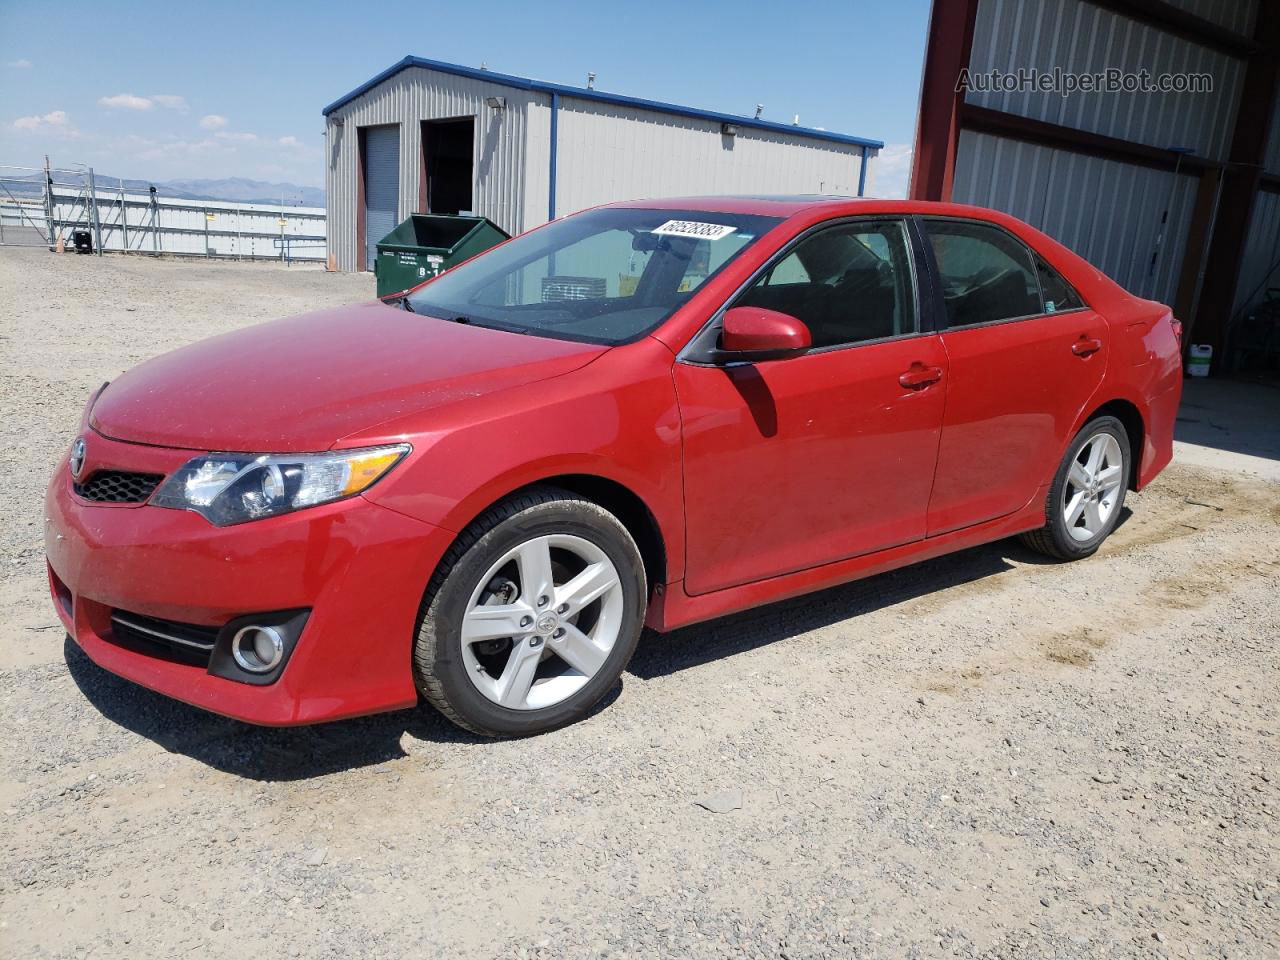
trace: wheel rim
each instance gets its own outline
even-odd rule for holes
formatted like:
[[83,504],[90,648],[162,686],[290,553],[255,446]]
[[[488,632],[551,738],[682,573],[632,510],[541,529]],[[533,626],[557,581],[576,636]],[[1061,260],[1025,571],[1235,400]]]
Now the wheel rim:
[[470,681],[488,700],[512,710],[536,710],[559,704],[579,691],[601,670],[618,638],[623,620],[624,598],[617,569],[602,548],[579,536],[555,534],[531,539],[511,549],[492,565],[472,592],[461,628],[462,658]]
[[1063,488],[1061,509],[1066,528],[1074,540],[1089,541],[1098,535],[1112,518],[1122,496],[1124,477],[1123,455],[1118,440],[1109,433],[1097,433],[1081,447],[1071,465]]

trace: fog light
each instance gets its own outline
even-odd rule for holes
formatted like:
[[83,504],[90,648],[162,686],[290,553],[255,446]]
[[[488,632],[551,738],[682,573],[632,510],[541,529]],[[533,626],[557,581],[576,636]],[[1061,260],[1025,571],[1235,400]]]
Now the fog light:
[[231,640],[231,649],[234,660],[243,669],[252,673],[266,673],[278,666],[284,656],[284,638],[276,627],[251,625],[239,629]]

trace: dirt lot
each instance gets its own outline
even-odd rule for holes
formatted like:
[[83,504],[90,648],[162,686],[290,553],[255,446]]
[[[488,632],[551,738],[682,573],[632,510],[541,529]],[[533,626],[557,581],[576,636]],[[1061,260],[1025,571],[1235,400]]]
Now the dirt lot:
[[[0,954],[15,957],[937,957],[1274,956],[1279,939],[1280,485],[1244,473],[1176,465],[1129,503],[1132,512],[1098,557],[1076,565],[1048,565],[1009,541],[665,637],[647,636],[616,694],[587,723],[522,743],[477,741],[425,709],[301,730],[262,731],[176,704],[103,673],[64,638],[45,595],[40,506],[42,490],[90,390],[146,356],[241,324],[372,295],[371,280],[297,268],[90,258],[0,249],[0,426],[6,483],[0,497],[4,616],[0,648]],[[742,808],[716,815],[693,802],[721,790],[741,790]]]

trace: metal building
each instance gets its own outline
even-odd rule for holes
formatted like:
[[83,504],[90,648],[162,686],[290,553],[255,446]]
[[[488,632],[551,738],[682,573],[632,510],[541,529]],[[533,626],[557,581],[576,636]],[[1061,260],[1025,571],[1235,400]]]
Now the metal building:
[[[1280,6],[1273,0],[934,0],[925,64],[910,196],[921,199],[947,199],[997,208],[1039,227],[1097,265],[1132,292],[1170,303],[1189,328],[1188,342],[1210,343],[1220,360],[1247,316],[1280,281]],[[1014,80],[990,81],[989,76],[1105,75],[1109,69],[1123,76],[1208,76],[1199,90],[1161,92],[1045,89]]]
[[408,56],[326,108],[328,244],[337,269],[360,271],[373,264],[373,245],[411,212],[457,213],[466,210],[488,217],[512,235],[598,203],[655,196],[738,193],[817,193],[862,195],[872,188],[872,161],[884,143],[859,137],[539,81]]

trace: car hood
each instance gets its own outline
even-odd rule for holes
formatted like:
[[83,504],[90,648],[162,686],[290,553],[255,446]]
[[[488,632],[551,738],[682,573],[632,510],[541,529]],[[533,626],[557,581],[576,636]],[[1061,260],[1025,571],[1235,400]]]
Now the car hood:
[[114,380],[96,400],[89,423],[98,433],[123,441],[178,448],[233,452],[301,452],[326,450],[344,437],[390,419],[554,377],[584,366],[603,352],[603,347],[499,331],[447,321],[374,302],[274,321],[203,341],[151,359]]

